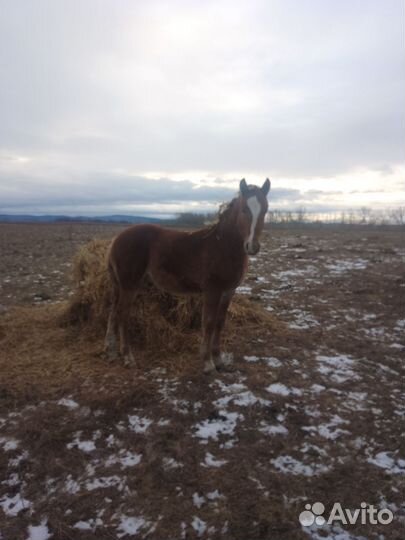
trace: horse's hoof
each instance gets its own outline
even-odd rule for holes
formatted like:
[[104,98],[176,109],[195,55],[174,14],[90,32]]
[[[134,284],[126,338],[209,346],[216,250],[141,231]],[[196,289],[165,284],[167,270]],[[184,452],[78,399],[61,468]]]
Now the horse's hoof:
[[204,374],[208,375],[214,372],[216,372],[216,368],[215,364],[211,361],[207,361],[204,366]]
[[108,351],[104,353],[104,357],[107,363],[113,363],[118,360],[118,354],[114,352]]
[[129,368],[134,367],[136,366],[136,362],[134,358],[132,357],[127,356],[125,357],[124,358],[124,362],[123,362],[125,367]]
[[221,353],[220,357],[215,358],[214,362],[216,367],[219,371],[226,371],[232,366],[233,362],[233,354],[231,353]]
[[218,372],[223,373],[234,373],[238,370],[237,369],[235,366],[231,365],[226,365],[222,364],[218,366],[217,367]]
[[111,363],[115,362],[118,358],[118,352],[114,350],[108,349],[104,349],[104,351],[100,354],[101,358],[105,360],[107,363]]

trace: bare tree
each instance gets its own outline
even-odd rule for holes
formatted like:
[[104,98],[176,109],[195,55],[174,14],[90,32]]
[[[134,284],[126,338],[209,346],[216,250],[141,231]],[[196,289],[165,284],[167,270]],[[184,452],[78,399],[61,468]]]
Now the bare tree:
[[292,211],[288,210],[284,212],[284,221],[287,223],[291,223],[293,220],[293,216]]
[[205,219],[205,214],[200,214],[189,212],[184,212],[186,213],[181,213],[177,215],[176,220],[176,225],[188,227],[203,227]]
[[356,223],[356,213],[351,208],[348,213],[348,223],[351,224],[351,225]]
[[296,212],[296,216],[297,222],[302,223],[303,223],[306,221],[307,213],[305,207],[300,207]]
[[363,206],[360,210],[360,222],[363,224],[369,223],[368,222],[370,218],[371,212],[372,211],[368,208]]
[[405,223],[405,206],[401,206],[391,210],[390,216],[394,223],[398,225],[404,225]]

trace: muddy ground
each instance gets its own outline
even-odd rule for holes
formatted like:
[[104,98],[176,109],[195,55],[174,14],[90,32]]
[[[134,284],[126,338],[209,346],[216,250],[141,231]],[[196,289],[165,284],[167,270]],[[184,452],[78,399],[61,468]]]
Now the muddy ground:
[[[304,539],[367,540],[401,540],[405,537],[405,448],[404,437],[405,406],[404,367],[405,346],[404,273],[405,244],[403,231],[329,229],[273,230],[264,233],[262,252],[251,260],[249,273],[238,292],[273,316],[274,326],[247,324],[245,331],[226,343],[233,356],[233,370],[213,376],[202,376],[197,350],[176,368],[175,358],[163,349],[158,357],[135,369],[106,364],[101,356],[102,336],[58,324],[72,291],[71,260],[78,247],[94,237],[110,238],[123,227],[98,224],[0,225],[0,538],[8,540],[149,538],[160,540],[198,538],[300,540]],[[309,526],[300,523],[299,514],[318,501],[324,506],[315,507],[326,520],[336,502],[344,509],[367,511],[372,504],[385,517],[394,516],[390,524],[361,523],[361,516],[353,525],[338,520]]]

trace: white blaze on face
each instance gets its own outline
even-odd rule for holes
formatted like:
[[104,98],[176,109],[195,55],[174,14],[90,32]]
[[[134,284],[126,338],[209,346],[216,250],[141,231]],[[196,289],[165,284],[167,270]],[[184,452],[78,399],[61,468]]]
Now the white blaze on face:
[[247,199],[247,204],[250,210],[252,217],[250,232],[247,241],[248,248],[250,249],[253,241],[258,218],[260,214],[261,209],[261,205],[258,200],[256,196],[253,196]]

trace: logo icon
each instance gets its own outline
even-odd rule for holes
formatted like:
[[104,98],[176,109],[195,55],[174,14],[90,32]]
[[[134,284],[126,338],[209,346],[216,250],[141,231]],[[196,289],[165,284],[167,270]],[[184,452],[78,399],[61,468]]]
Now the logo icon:
[[345,525],[349,524],[353,525],[359,522],[362,524],[380,524],[385,525],[391,523],[394,518],[392,511],[388,508],[378,509],[372,505],[368,505],[366,502],[362,502],[359,508],[353,510],[345,508],[338,502],[334,503],[329,516],[324,517],[325,507],[323,503],[319,502],[305,504],[305,510],[299,514],[299,520],[302,526],[306,527],[310,527],[315,524],[317,526],[322,526],[326,524],[330,525],[336,522],[340,522]]
[[317,502],[313,504],[306,504],[305,507],[306,510],[300,513],[299,518],[300,523],[304,526],[310,526],[314,524],[321,526],[325,524],[326,520],[322,515],[325,510],[325,506],[320,502]]

